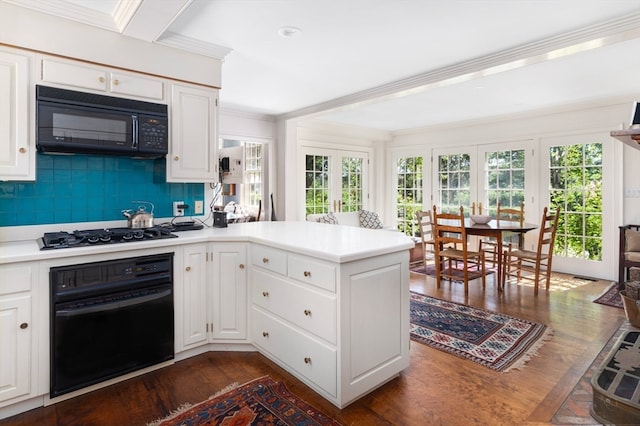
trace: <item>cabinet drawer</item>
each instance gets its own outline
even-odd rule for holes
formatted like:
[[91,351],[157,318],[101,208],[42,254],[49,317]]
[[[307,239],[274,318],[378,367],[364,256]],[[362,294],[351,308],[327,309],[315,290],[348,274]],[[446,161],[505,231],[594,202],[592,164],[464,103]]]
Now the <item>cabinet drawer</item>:
[[270,312],[326,340],[331,343],[336,344],[337,328],[337,305],[335,296],[320,293],[315,290],[305,288],[301,285],[288,282],[284,279],[259,270],[254,270],[252,289],[252,302]]
[[287,275],[287,253],[280,250],[260,245],[254,245],[251,249],[251,254],[252,264],[283,275]]
[[291,369],[297,373],[315,384],[332,396],[337,397],[337,353],[336,349],[323,344],[303,334],[258,308],[252,307],[252,340],[255,345],[277,358],[284,364],[286,369]]
[[33,278],[33,273],[34,265],[29,263],[19,263],[17,264],[9,264],[0,266],[0,295],[4,295],[26,291],[30,291]]
[[305,283],[310,284],[334,292],[336,291],[336,269],[333,264],[327,263],[301,256],[290,255],[288,259],[288,275],[292,278]]
[[61,84],[77,87],[86,88],[103,91],[107,91],[107,72],[97,69],[74,64],[63,63],[49,59],[43,59],[42,64],[42,81],[47,82]]

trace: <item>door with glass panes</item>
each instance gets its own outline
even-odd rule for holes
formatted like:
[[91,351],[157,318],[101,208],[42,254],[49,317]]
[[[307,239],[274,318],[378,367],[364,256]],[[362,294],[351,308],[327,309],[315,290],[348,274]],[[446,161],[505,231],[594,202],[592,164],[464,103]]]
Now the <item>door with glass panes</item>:
[[[449,212],[463,206],[467,216],[473,207],[478,208],[482,202],[483,212],[495,216],[497,201],[503,206],[517,207],[523,202],[527,222],[539,224],[543,207],[562,210],[554,252],[554,270],[600,278],[611,274],[614,269],[615,260],[611,254],[615,252],[615,228],[612,224],[613,184],[611,179],[612,161],[611,146],[600,142],[606,138],[596,135],[577,135],[564,137],[544,138],[539,144],[528,141],[500,144],[493,144],[434,150],[433,155],[433,199],[438,208]],[[526,233],[526,248],[533,250],[537,231]]]
[[368,152],[332,150],[304,147],[304,187],[305,215],[319,213],[358,211],[366,207],[368,195],[367,181],[368,173]]

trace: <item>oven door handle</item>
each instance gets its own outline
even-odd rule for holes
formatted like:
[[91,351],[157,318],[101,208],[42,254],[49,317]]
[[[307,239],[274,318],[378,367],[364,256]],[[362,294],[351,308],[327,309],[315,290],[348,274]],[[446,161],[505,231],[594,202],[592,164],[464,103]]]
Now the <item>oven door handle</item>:
[[55,315],[58,316],[70,317],[105,311],[114,310],[125,307],[138,305],[141,304],[166,297],[171,295],[172,291],[171,288],[160,292],[138,297],[101,304],[97,304],[91,306],[72,309],[55,310]]

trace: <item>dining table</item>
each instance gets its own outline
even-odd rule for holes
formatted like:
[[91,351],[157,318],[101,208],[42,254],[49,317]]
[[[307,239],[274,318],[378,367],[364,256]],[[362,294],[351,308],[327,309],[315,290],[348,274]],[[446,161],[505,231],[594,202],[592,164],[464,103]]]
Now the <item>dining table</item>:
[[[493,219],[485,224],[475,223],[469,218],[465,218],[464,224],[467,235],[472,235],[488,237],[495,239],[498,253],[496,265],[497,269],[498,285],[498,289],[502,290],[504,286],[503,261],[503,233],[510,233],[522,234],[538,228],[538,224],[528,223],[522,223],[518,221],[501,220]],[[518,240],[522,241],[525,239],[521,238]],[[521,246],[517,248],[524,249]]]

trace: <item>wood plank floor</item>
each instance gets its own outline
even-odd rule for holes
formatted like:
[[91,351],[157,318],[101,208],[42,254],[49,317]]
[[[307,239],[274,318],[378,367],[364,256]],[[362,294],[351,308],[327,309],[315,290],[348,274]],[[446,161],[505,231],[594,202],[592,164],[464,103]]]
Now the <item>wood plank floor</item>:
[[461,284],[445,282],[438,291],[433,278],[411,273],[411,289],[421,293],[500,312],[549,325],[554,331],[554,337],[543,345],[538,354],[522,370],[500,373],[415,342],[411,343],[410,366],[397,378],[340,411],[292,376],[257,353],[212,352],[178,362],[171,366],[47,407],[37,409],[0,421],[0,425],[142,425],[164,416],[182,404],[199,402],[232,382],[243,383],[264,375],[283,380],[292,392],[347,425],[515,425],[548,423],[600,350],[625,319],[623,310],[591,302],[610,284],[603,281],[583,281],[583,285],[567,290],[542,291],[534,298],[532,287],[508,284],[505,293],[497,293],[492,277],[488,277],[486,290],[482,291],[479,281],[471,283],[469,296],[465,298]]

